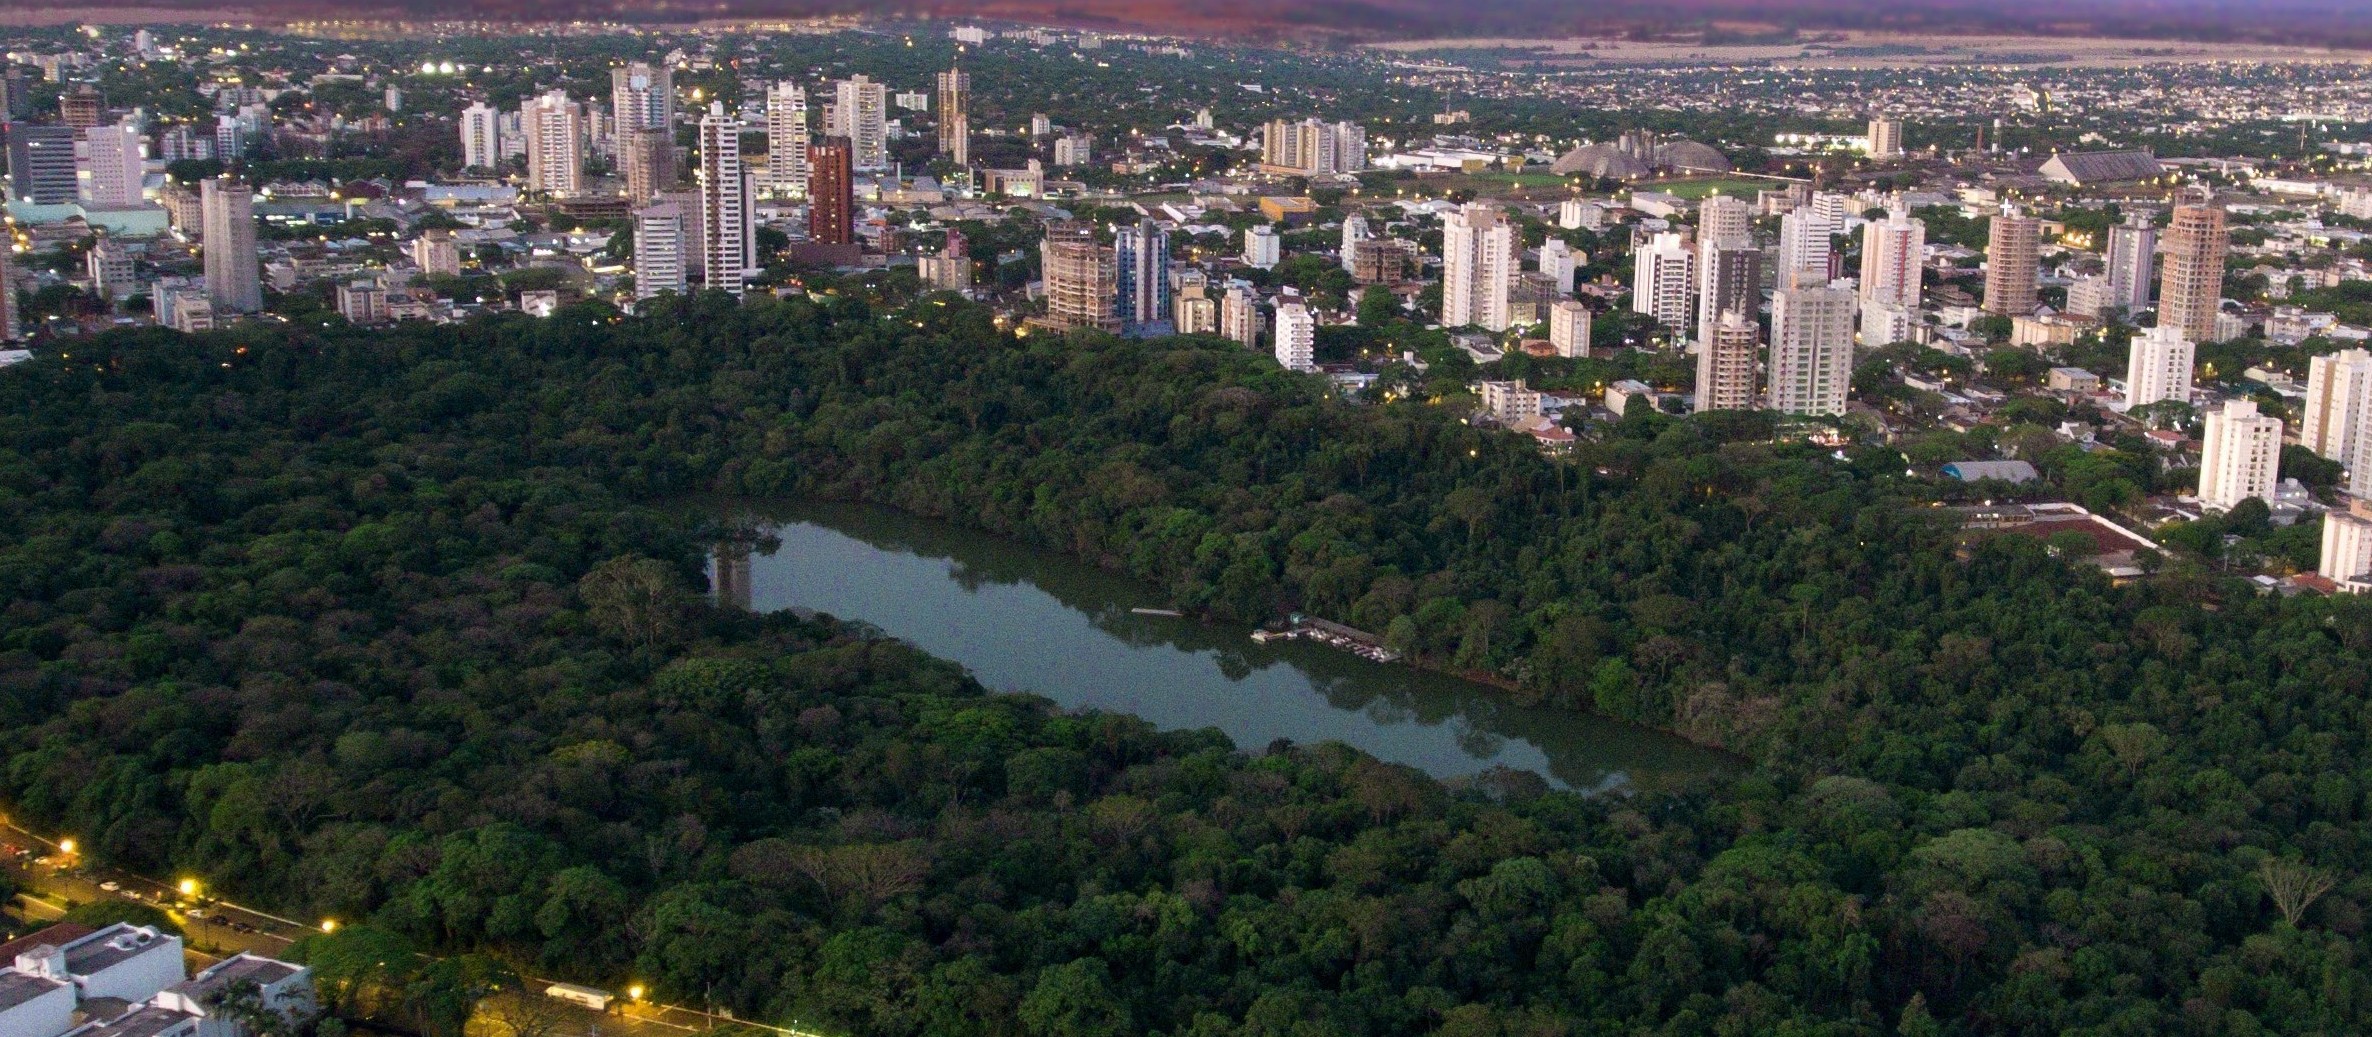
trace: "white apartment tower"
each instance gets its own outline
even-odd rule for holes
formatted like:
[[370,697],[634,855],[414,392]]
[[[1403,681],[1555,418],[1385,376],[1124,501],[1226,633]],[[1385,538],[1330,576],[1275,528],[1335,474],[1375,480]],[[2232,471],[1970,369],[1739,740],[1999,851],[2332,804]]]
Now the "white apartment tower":
[[768,149],[765,187],[776,197],[801,197],[805,195],[810,174],[808,104],[806,91],[795,82],[783,81],[769,86],[766,95],[766,118]]
[[83,196],[90,208],[102,210],[138,209],[144,205],[144,164],[142,154],[143,137],[137,127],[127,122],[88,127],[84,131],[83,171],[87,177],[83,185]]
[[1658,232],[1637,252],[1632,298],[1632,311],[1651,316],[1671,329],[1675,340],[1688,338],[1693,325],[1695,257],[1686,237],[1679,232]]
[[1245,230],[1243,260],[1246,265],[1259,269],[1273,269],[1281,260],[1281,238],[1273,227],[1266,225],[1258,225]]
[[1752,319],[1761,311],[1763,252],[1747,240],[1710,240],[1701,244],[1697,260],[1697,328],[1700,347],[1709,342],[1722,314],[1734,310]]
[[1756,371],[1761,344],[1761,329],[1755,318],[1731,309],[1717,318],[1698,355],[1694,406],[1697,412],[1720,410],[1751,410],[1757,403]]
[[1823,286],[1790,286],[1774,293],[1769,348],[1769,408],[1790,414],[1835,416],[1844,413],[1852,374],[1856,297],[1851,291]]
[[1372,238],[1372,230],[1364,215],[1359,213],[1352,213],[1345,217],[1342,227],[1339,250],[1339,264],[1346,271],[1356,271],[1355,248],[1358,243]]
[[2342,583],[2362,583],[2367,574],[2372,574],[2372,521],[2352,512],[2333,510],[2324,516],[2318,573],[2324,577]]
[[2255,402],[2248,400],[2232,400],[2205,416],[2198,499],[2207,510],[2227,511],[2250,496],[2270,501],[2278,478],[2282,425],[2278,418],[2259,414]]
[[689,255],[691,251],[687,219],[682,205],[663,203],[634,210],[634,239],[635,295],[637,299],[647,299],[666,292],[684,294],[688,292]]
[[2358,497],[2372,497],[2372,352],[2358,348],[2310,358],[2307,391],[2299,434],[2299,444],[2323,457],[2340,462],[2347,472],[2347,492]]
[[573,196],[580,191],[582,184],[582,153],[585,136],[582,109],[562,91],[553,90],[527,102],[521,109],[521,123],[527,146],[529,190],[557,197]]
[[2126,384],[2126,411],[2166,400],[2188,402],[2192,387],[2196,344],[2185,338],[2179,329],[2155,326],[2134,336],[2130,345]]
[[1886,305],[1915,310],[1920,302],[1926,227],[1923,221],[1911,218],[1905,208],[1896,207],[1886,220],[1865,224],[1860,287],[1861,300],[1866,305]]
[[861,74],[835,83],[835,103],[830,114],[835,124],[827,128],[827,134],[848,136],[852,144],[853,166],[861,171],[887,169],[886,130],[887,95],[885,86]]
[[478,102],[463,110],[460,117],[460,131],[465,167],[495,169],[501,163],[502,149],[500,135],[501,113],[489,104]]
[[1539,271],[1554,282],[1560,295],[1569,295],[1574,291],[1577,267],[1577,257],[1567,242],[1559,238],[1548,238],[1539,250]]
[[1496,206],[1472,201],[1459,210],[1444,215],[1444,250],[1443,325],[1450,328],[1476,326],[1496,333],[1510,327],[1510,287],[1516,273],[1518,236],[1514,227]]
[[1298,302],[1285,302],[1276,307],[1274,334],[1274,352],[1277,362],[1289,371],[1306,372],[1315,370],[1314,353],[1315,319],[1304,305]]
[[613,139],[622,140],[631,129],[660,129],[672,132],[675,113],[675,100],[671,68],[664,64],[655,66],[646,62],[635,62],[612,69],[611,113],[614,124]]
[[1782,217],[1778,274],[1783,283],[1796,272],[1810,272],[1824,280],[1829,279],[1834,236],[1845,231],[1847,199],[1844,195],[1820,192],[1812,195],[1810,201]]
[[1259,329],[1259,298],[1249,286],[1240,283],[1229,286],[1220,301],[1219,312],[1219,334],[1249,349],[1255,346]]
[[751,180],[740,155],[740,136],[744,124],[727,114],[721,102],[712,102],[699,127],[700,169],[698,187],[700,202],[700,239],[705,250],[703,265],[708,286],[740,295],[745,289],[745,283],[756,267]]
[[204,281],[207,297],[217,313],[248,313],[262,309],[262,300],[252,190],[242,182],[225,177],[214,177],[201,182]]
[[1698,210],[1698,235],[1700,241],[1711,243],[1751,244],[1753,239],[1754,206],[1741,197],[1714,193],[1701,203]]
[[1588,356],[1592,334],[1592,313],[1585,304],[1577,300],[1559,300],[1552,306],[1549,318],[1549,338],[1558,356],[1566,358],[1579,358]]

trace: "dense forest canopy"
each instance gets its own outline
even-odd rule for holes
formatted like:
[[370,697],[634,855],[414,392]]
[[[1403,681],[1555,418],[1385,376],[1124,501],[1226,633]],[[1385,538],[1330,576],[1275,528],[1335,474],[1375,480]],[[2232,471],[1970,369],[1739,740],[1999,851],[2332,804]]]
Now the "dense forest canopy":
[[[1419,402],[1360,407],[1226,343],[1007,336],[982,308],[938,297],[895,308],[853,297],[666,300],[629,319],[596,304],[446,327],[244,327],[203,336],[124,331],[0,372],[0,786],[13,810],[127,867],[190,869],[245,899],[357,921],[307,948],[341,1007],[368,1008],[362,989],[458,979],[371,972],[406,945],[696,1001],[853,1034],[2344,1034],[2372,1028],[2363,946],[2372,608],[2357,599],[2277,599],[2183,568],[2122,588],[2016,537],[1962,544],[1894,458],[1776,445],[1754,421],[1627,419],[1565,463]],[[1520,696],[1662,726],[1748,755],[1752,772],[1688,794],[1582,799],[1509,774],[1449,787],[1336,747],[1250,747],[985,692],[955,668],[832,622],[716,611],[697,594],[717,521],[687,497],[711,494],[868,499],[1018,537],[1128,571],[1213,614],[1258,619],[1295,607],[1378,630],[1433,665],[1494,675]]]

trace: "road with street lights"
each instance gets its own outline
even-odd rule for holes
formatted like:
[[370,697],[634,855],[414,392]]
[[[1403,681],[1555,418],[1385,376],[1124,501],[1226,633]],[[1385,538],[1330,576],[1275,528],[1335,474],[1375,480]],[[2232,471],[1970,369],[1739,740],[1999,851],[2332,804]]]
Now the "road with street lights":
[[[283,956],[291,943],[316,931],[332,931],[338,922],[327,918],[310,924],[210,896],[198,879],[182,877],[167,881],[88,863],[71,837],[53,840],[0,821],[0,862],[27,893],[16,905],[32,921],[58,917],[71,905],[113,899],[144,904],[166,911],[185,931],[187,949],[198,968],[242,951],[273,957]],[[569,1013],[570,1021],[553,1032],[574,1034],[580,1022],[589,1037],[670,1037],[734,1024],[787,1037],[827,1037],[810,1031],[739,1020],[697,1009],[642,1000],[643,987],[636,983],[605,1012],[557,999],[543,998]],[[515,997],[542,997],[541,991],[556,981],[526,976],[527,989],[509,993]]]

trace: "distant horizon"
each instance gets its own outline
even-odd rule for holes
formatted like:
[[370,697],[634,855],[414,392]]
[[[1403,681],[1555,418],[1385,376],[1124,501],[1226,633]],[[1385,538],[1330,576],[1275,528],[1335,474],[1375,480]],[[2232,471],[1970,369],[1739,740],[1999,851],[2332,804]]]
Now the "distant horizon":
[[888,0],[719,0],[711,5],[660,8],[633,0],[388,0],[368,3],[324,3],[307,0],[146,0],[103,2],[0,13],[0,24],[67,23],[87,19],[169,22],[183,18],[255,18],[265,20],[439,20],[551,24],[592,20],[654,25],[689,25],[723,20],[847,16],[890,19],[989,20],[1215,37],[1286,33],[1295,37],[1361,40],[1487,38],[1519,33],[1526,38],[1551,39],[1601,35],[1709,37],[1708,42],[1747,42],[1795,33],[1851,31],[2284,44],[2343,48],[2372,47],[2372,5],[2317,0],[2061,0],[2047,23],[1983,0],[1605,0],[1581,11],[1559,0],[1493,0],[1450,8],[1429,0],[1318,0],[1294,5],[1256,0],[1219,0],[1190,7],[1144,0]]

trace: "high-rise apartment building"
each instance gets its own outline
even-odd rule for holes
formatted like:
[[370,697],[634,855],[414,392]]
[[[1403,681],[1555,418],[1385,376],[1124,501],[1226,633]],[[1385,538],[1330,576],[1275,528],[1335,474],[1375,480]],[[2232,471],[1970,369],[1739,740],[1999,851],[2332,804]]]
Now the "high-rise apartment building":
[[860,74],[835,83],[835,100],[827,133],[848,137],[851,141],[854,165],[857,170],[887,169],[886,128],[887,95],[885,85]]
[[503,153],[500,135],[501,113],[489,104],[478,101],[461,112],[459,127],[465,166],[470,168],[493,169],[500,165]]
[[2318,574],[2335,582],[2360,585],[2372,581],[2366,578],[2372,573],[2372,521],[2353,511],[2343,512],[2335,509],[2324,516]]
[[1249,349],[1255,347],[1260,326],[1258,297],[1250,286],[1240,283],[1229,285],[1219,302],[1219,334]]
[[1169,243],[1167,233],[1154,221],[1147,219],[1134,226],[1123,226],[1115,232],[1116,315],[1126,332],[1138,335],[1168,334],[1172,331],[1169,273]]
[[1756,377],[1758,359],[1761,348],[1761,327],[1753,317],[1732,308],[1717,317],[1698,354],[1694,405],[1696,411],[1755,409],[1758,401]]
[[1708,342],[1723,312],[1736,311],[1753,320],[1761,310],[1763,253],[1748,240],[1726,240],[1700,243],[1697,264],[1698,277],[1696,323],[1700,346]]
[[78,131],[102,124],[105,107],[103,97],[97,90],[87,83],[68,90],[59,97],[60,124]]
[[1558,356],[1566,358],[1579,358],[1588,356],[1592,333],[1593,313],[1585,304],[1577,300],[1566,299],[1553,304],[1549,314],[1549,339]]
[[2258,413],[2257,404],[2250,400],[2232,400],[2205,415],[2198,496],[2204,508],[2224,512],[2253,496],[2270,502],[2278,479],[2282,424],[2279,419]]
[[1773,296],[1769,352],[1769,408],[1790,414],[1835,416],[1844,413],[1849,393],[1853,359],[1856,296],[1850,291],[1824,286],[1806,279],[1782,286]]
[[685,211],[679,204],[661,203],[634,210],[634,270],[636,299],[647,299],[665,292],[684,294],[688,292],[690,239]]
[[1860,292],[1862,303],[1915,309],[1920,303],[1926,230],[1924,222],[1909,216],[1907,209],[1896,207],[1886,220],[1868,222],[1864,229]]
[[1346,216],[1342,225],[1339,248],[1339,263],[1345,271],[1357,273],[1356,255],[1358,244],[1373,237],[1370,225],[1363,214],[1354,212]]
[[10,200],[29,204],[48,205],[74,204],[79,198],[77,150],[79,131],[62,125],[39,125],[17,122],[6,125]]
[[2108,284],[2108,305],[2136,313],[2149,308],[2158,247],[2158,231],[2147,213],[2127,213],[2124,223],[2109,229],[2106,245],[2106,276]]
[[969,165],[969,134],[968,105],[970,90],[970,75],[960,69],[953,68],[938,74],[938,144],[940,153],[960,167]]
[[562,91],[552,90],[524,104],[520,112],[521,127],[527,146],[528,171],[527,188],[557,198],[577,195],[582,188],[582,159],[585,131],[582,109]]
[[2319,455],[2341,463],[2347,474],[2346,488],[2352,496],[2372,498],[2372,352],[2357,348],[2310,358],[2307,394],[2302,411],[2299,444]]
[[677,150],[672,132],[656,128],[639,127],[625,131],[617,146],[619,163],[624,175],[627,199],[635,205],[647,205],[663,191],[670,189],[676,181]]
[[1096,242],[1092,228],[1077,224],[1050,225],[1040,248],[1044,294],[1047,310],[1043,322],[1058,330],[1094,329],[1108,331],[1119,331],[1116,302],[1117,284],[1113,251]]
[[1263,131],[1262,166],[1274,172],[1298,174],[1358,172],[1366,168],[1366,142],[1363,126],[1350,122],[1331,123],[1316,119],[1296,120],[1276,119],[1269,122]]
[[1472,201],[1443,217],[1444,237],[1443,325],[1450,328],[1476,326],[1496,333],[1510,327],[1510,289],[1518,267],[1517,250],[1520,239],[1515,228],[1498,206]]
[[766,118],[768,149],[765,185],[770,193],[778,197],[800,197],[805,195],[810,177],[810,140],[806,90],[795,82],[783,81],[769,86],[766,95]]
[[1307,372],[1315,370],[1314,352],[1315,318],[1301,302],[1284,302],[1276,308],[1274,335],[1274,354],[1278,363],[1288,371]]
[[433,229],[424,232],[408,244],[408,250],[414,262],[423,274],[431,276],[459,276],[461,269],[459,246],[451,231],[446,229]]
[[1687,238],[1678,232],[1658,232],[1636,252],[1632,302],[1633,311],[1651,316],[1670,329],[1676,341],[1688,338],[1694,328],[1693,317],[1695,258]]
[[1211,295],[1209,285],[1198,277],[1192,281],[1178,287],[1173,304],[1173,325],[1176,332],[1183,335],[1216,334],[1219,326],[1219,301]]
[[263,308],[252,191],[245,183],[226,177],[214,177],[202,182],[203,258],[205,291],[216,314],[254,312]]
[[1868,153],[1871,158],[1882,161],[1902,158],[1904,154],[1901,120],[1880,115],[1869,122],[1868,131],[1869,142]]
[[12,248],[0,248],[0,341],[15,341],[19,336],[16,314],[17,303],[13,269]]
[[1576,255],[1565,240],[1551,237],[1545,241],[1539,251],[1539,272],[1555,284],[1557,293],[1561,296],[1570,295],[1574,289],[1578,264]]
[[1706,243],[1719,243],[1733,245],[1751,245],[1753,241],[1754,206],[1739,196],[1714,194],[1700,203],[1698,210],[1698,241]]
[[2040,221],[2012,204],[2006,204],[1990,221],[1984,289],[1983,309],[1988,313],[2003,316],[2031,316],[2036,308],[2039,280]]
[[1244,252],[1242,258],[1246,265],[1265,270],[1275,268],[1281,260],[1281,237],[1273,227],[1259,224],[1244,231]]
[[816,244],[841,246],[856,245],[853,183],[854,157],[852,144],[847,138],[834,136],[816,141],[809,153],[810,180],[807,189],[809,204],[809,239]]
[[97,237],[87,255],[86,268],[95,292],[102,298],[111,301],[120,301],[134,295],[138,288],[135,260],[129,247],[118,238],[103,234]]
[[636,129],[658,129],[672,133],[675,115],[675,96],[671,68],[665,64],[655,65],[645,62],[633,62],[611,70],[611,109],[615,137],[622,143],[628,131]]
[[704,264],[706,286],[739,295],[744,292],[748,278],[757,272],[752,181],[740,153],[740,137],[745,125],[727,112],[721,102],[711,102],[699,125],[700,172],[699,177],[701,236],[706,252]]
[[1810,201],[1783,215],[1781,222],[1778,274],[1782,281],[1800,272],[1808,272],[1824,280],[1830,279],[1835,236],[1845,232],[1848,200],[1845,196],[1827,192],[1811,194]]
[[2216,319],[2220,311],[2229,237],[2225,210],[2209,195],[2195,197],[2174,207],[2171,224],[2163,236],[2157,324],[2176,328],[2195,342],[2217,341]]
[[136,127],[127,122],[90,127],[83,131],[84,141],[81,159],[83,200],[88,207],[101,210],[127,210],[144,206],[144,181],[143,136]]
[[2149,328],[2134,336],[2130,344],[2126,384],[2126,410],[2168,400],[2187,403],[2192,387],[2196,345],[2172,327]]

